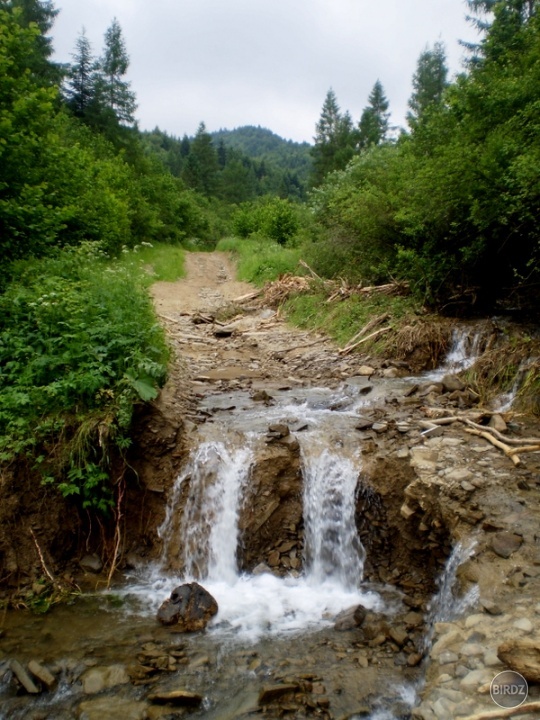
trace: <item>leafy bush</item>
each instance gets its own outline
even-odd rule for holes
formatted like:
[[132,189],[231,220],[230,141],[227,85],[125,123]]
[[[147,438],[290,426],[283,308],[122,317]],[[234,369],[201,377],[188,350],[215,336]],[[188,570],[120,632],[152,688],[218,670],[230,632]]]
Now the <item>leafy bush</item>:
[[0,462],[9,462],[21,454],[34,458],[48,482],[56,482],[63,495],[80,495],[84,507],[94,507],[104,511],[112,503],[112,490],[108,475],[111,449],[122,451],[129,445],[129,431],[134,405],[155,398],[166,377],[167,350],[162,330],[156,322],[149,298],[141,286],[140,277],[134,268],[107,263],[97,244],[87,243],[75,249],[63,251],[57,258],[25,263],[18,267],[19,277],[0,298]]
[[272,197],[256,203],[245,203],[239,206],[232,219],[234,232],[242,238],[246,238],[255,233],[265,236],[281,245],[290,244],[300,228],[297,208],[288,200]]

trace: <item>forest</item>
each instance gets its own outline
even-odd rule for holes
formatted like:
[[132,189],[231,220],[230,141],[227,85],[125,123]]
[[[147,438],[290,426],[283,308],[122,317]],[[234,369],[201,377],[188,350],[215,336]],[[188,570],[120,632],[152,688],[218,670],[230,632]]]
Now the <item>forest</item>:
[[468,62],[456,79],[449,81],[443,44],[428,45],[418,59],[406,128],[390,128],[389,101],[378,79],[357,122],[341,108],[332,88],[325,97],[312,146],[284,140],[263,128],[247,127],[210,133],[202,121],[194,137],[175,137],[160,129],[140,132],[135,119],[136,95],[126,78],[130,60],[119,22],[113,18],[104,38],[102,54],[96,57],[84,32],[74,40],[73,62],[67,67],[54,63],[50,32],[58,11],[51,0],[0,0],[0,463],[26,462],[65,495],[78,495],[83,506],[107,512],[114,502],[109,477],[114,457],[129,448],[131,420],[138,404],[155,398],[167,375],[168,347],[153,314],[139,258],[165,244],[179,257],[184,249],[240,248],[251,254],[254,279],[265,280],[294,267],[301,255],[320,276],[370,284],[396,280],[406,283],[417,303],[451,314],[485,314],[510,310],[534,313],[539,306],[540,114],[540,21],[537,0],[469,0],[470,21],[479,29],[478,43],[464,48]]

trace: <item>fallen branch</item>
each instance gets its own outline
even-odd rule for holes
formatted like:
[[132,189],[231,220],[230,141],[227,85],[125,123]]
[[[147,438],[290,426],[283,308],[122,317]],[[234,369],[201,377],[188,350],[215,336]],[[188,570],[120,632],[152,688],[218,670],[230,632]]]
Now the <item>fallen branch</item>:
[[286,353],[299,349],[309,348],[310,347],[321,344],[321,343],[325,341],[320,339],[318,340],[303,344],[290,347],[280,352],[284,352]]
[[482,437],[496,447],[500,449],[511,459],[515,466],[521,465],[521,461],[518,455],[514,451],[515,449],[507,445],[496,438],[491,434],[485,431],[481,431],[473,428],[466,428],[464,431],[470,434]]
[[241,303],[249,300],[254,299],[261,295],[262,291],[263,290],[258,290],[238,297],[232,300],[232,303]]
[[370,340],[380,336],[388,332],[393,328],[390,327],[386,327],[380,329],[361,339],[355,343],[347,347],[342,353],[344,355],[349,353],[357,347],[366,342]]
[[339,350],[339,354],[348,354],[352,345],[360,338],[364,335],[371,330],[384,322],[390,318],[390,313],[386,313],[381,315],[374,318],[370,321],[349,341],[345,347]]
[[462,420],[472,427],[480,430],[484,430],[489,432],[507,445],[522,445],[520,444],[540,445],[540,438],[508,438],[494,428],[477,424],[468,419],[464,419]]
[[460,719],[461,720],[495,720],[523,715],[527,715],[534,712],[540,711],[540,702],[532,702],[513,708],[500,708],[496,710],[483,711]]

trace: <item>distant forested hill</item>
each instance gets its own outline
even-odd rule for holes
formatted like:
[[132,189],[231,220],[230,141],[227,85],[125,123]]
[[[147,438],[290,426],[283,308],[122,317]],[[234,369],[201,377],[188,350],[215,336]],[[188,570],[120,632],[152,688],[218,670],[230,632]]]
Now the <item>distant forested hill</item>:
[[284,139],[270,130],[259,126],[244,126],[231,130],[222,129],[211,134],[217,146],[221,140],[225,146],[239,150],[244,154],[254,159],[263,160],[272,164],[284,170],[295,173],[305,186],[311,171],[311,146],[308,142],[300,143]]

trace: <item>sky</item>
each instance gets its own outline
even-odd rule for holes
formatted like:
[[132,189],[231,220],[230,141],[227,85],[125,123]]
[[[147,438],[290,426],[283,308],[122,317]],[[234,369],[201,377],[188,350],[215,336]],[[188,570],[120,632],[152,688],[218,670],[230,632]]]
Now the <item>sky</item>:
[[59,13],[52,31],[57,61],[69,62],[83,26],[96,56],[102,53],[104,32],[115,17],[120,23],[131,63],[126,77],[138,99],[137,119],[141,130],[151,130],[157,126],[173,136],[194,135],[202,120],[209,132],[249,125],[265,126],[288,140],[312,142],[326,93],[332,87],[342,111],[348,110],[357,123],[376,79],[380,79],[390,104],[391,124],[403,127],[419,53],[439,40],[445,43],[451,77],[462,70],[463,51],[457,40],[476,40],[475,32],[464,19],[467,11],[465,0],[262,0],[64,0],[54,0]]

